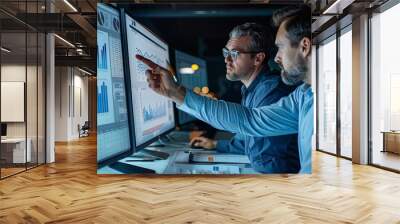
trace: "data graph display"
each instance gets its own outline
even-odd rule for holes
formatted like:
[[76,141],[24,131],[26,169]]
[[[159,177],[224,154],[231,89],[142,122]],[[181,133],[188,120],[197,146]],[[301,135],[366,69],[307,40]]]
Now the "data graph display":
[[165,102],[161,102],[156,104],[150,105],[145,106],[142,110],[143,110],[143,114],[144,122],[146,122],[160,118],[166,116],[167,113],[166,104]]
[[107,33],[102,31],[97,31],[98,35],[97,39],[98,43],[97,64],[97,68],[105,70],[108,69],[109,56],[108,51],[108,35]]
[[139,23],[126,14],[126,23],[128,46],[130,75],[131,79],[133,109],[135,137],[137,147],[151,140],[169,130],[174,128],[175,124],[173,107],[173,103],[165,97],[159,95],[149,88],[146,79],[145,71],[150,67],[135,59],[135,55],[141,55],[153,61],[159,65],[167,68],[167,62],[169,59],[168,45]]
[[114,111],[114,101],[113,103],[112,93],[111,80],[105,79],[104,77],[100,77],[100,73],[98,73],[97,88],[97,115],[98,125],[110,124],[111,123],[115,122]]
[[123,65],[122,45],[120,28],[120,11],[106,4],[98,3],[97,6],[97,94],[97,162],[102,163],[114,157],[131,150],[130,132],[129,128],[127,102],[125,84],[125,73]]
[[[138,54],[147,58],[160,65],[166,64],[164,60],[163,62],[159,55],[145,51],[144,49],[136,48],[135,49],[135,54]],[[137,76],[137,80],[141,81],[145,81],[146,80],[146,76],[145,73],[148,68],[149,70],[148,66],[143,63],[139,61],[136,61],[135,65],[135,69],[137,73],[136,78]]]
[[109,41],[109,33],[99,30],[97,32],[97,43],[99,47],[104,46],[105,51],[102,54],[101,49],[98,53],[98,59],[103,60],[100,62],[98,61],[97,73],[98,73],[97,81],[98,97],[97,105],[98,113],[98,125],[101,125],[113,123],[115,121],[114,112],[114,108],[112,86],[112,78],[110,66],[110,53],[108,49]]
[[104,44],[101,46],[99,46],[98,51],[98,56],[97,61],[99,70],[100,69],[107,69],[107,47],[106,43],[102,43]]
[[141,119],[140,121],[142,129],[141,135],[144,137],[150,133],[156,131],[166,123],[168,123],[169,118],[168,103],[164,97],[160,97],[157,93],[146,88],[141,88],[139,91],[139,95],[141,100],[140,103],[141,115]]
[[98,94],[97,98],[98,106],[98,113],[107,113],[109,110],[108,105],[108,101],[107,88],[108,88],[105,84],[105,82],[102,82],[102,83],[99,90],[98,88]]

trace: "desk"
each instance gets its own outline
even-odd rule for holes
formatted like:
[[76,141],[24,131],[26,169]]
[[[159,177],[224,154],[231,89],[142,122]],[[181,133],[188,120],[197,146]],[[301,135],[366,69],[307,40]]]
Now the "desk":
[[[7,138],[5,139],[1,139],[1,145],[2,149],[1,153],[2,159],[4,159],[6,164],[7,163],[20,163],[31,162],[31,140],[29,137],[25,142],[25,138]],[[26,142],[28,143],[25,152],[25,148]],[[27,161],[25,161],[25,158],[27,158]]]
[[383,133],[383,148],[382,152],[390,152],[400,154],[400,131],[387,131],[383,132],[380,133]]
[[[212,163],[197,163],[189,162],[189,152],[202,151],[204,150],[200,149],[192,149],[187,147],[181,146],[167,146],[165,147],[149,147],[146,149],[157,151],[165,152],[169,154],[168,159],[163,160],[159,160],[144,162],[139,162],[137,161],[131,162],[128,160],[135,160],[135,157],[126,157],[118,161],[120,162],[128,164],[153,170],[158,174],[259,174],[251,168],[250,164],[219,163],[216,162]],[[122,173],[107,166],[97,169],[97,174],[120,174]],[[247,158],[247,155],[234,155],[237,156]],[[229,154],[223,154],[226,155],[231,155]]]
[[[152,146],[147,147],[147,149],[157,151],[165,152],[169,154],[168,159],[143,162],[135,161],[133,162],[128,160],[135,160],[135,158],[128,156],[118,161],[120,162],[153,170],[154,170],[156,174],[260,174],[253,169],[252,169],[250,164],[220,163],[215,162],[213,163],[198,163],[190,162],[189,152],[203,152],[203,149],[193,149],[187,146],[190,133],[185,131],[174,131],[169,136],[170,141],[165,140],[166,147],[155,147],[161,143],[156,143]],[[97,169],[97,174],[120,174],[122,173],[107,166]],[[249,160],[246,155],[235,155],[233,156],[244,157],[238,160],[239,161]],[[214,151],[210,151],[210,153],[217,153]],[[141,153],[140,150],[136,155]],[[231,154],[223,154],[226,155],[233,155]],[[219,140],[224,138],[218,138]]]

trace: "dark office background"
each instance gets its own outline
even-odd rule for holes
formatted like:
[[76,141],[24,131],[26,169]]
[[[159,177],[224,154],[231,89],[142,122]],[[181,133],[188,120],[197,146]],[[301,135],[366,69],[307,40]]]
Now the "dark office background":
[[224,59],[222,55],[222,49],[226,44],[229,38],[229,32],[237,25],[249,22],[254,22],[268,26],[271,30],[273,36],[275,36],[275,30],[271,25],[271,14],[280,6],[253,4],[215,4],[211,5],[203,4],[160,4],[156,5],[138,4],[120,4],[119,6],[123,8],[127,11],[137,20],[146,26],[163,39],[169,44],[170,48],[177,49],[206,60],[207,64],[208,79],[210,90],[217,93],[222,99],[236,102],[240,102],[240,88],[242,84],[239,82],[230,82],[225,79],[225,66]]

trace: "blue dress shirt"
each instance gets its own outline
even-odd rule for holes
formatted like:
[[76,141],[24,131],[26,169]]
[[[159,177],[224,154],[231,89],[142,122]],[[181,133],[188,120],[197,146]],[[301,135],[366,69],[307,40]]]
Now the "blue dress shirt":
[[296,88],[289,96],[281,98],[278,102],[270,105],[257,108],[250,108],[237,104],[218,100],[213,100],[203,96],[200,96],[189,90],[186,93],[183,104],[177,107],[185,111],[210,124],[216,128],[236,133],[258,137],[285,135],[298,133],[299,152],[299,156],[301,168],[300,173],[311,173],[311,145],[313,130],[313,95],[312,90],[309,84],[304,83]]
[[[216,149],[218,152],[240,154],[244,154],[248,156],[252,166],[257,172],[264,173],[295,173],[299,172],[300,168],[297,139],[297,134],[265,137],[256,137],[243,135],[238,133],[230,140],[219,140],[217,144]],[[290,94],[297,87],[284,85],[279,75],[267,75],[264,73],[260,73],[252,82],[248,87],[242,86],[242,98],[241,105],[251,108],[256,108],[272,104],[276,102],[281,98]]]

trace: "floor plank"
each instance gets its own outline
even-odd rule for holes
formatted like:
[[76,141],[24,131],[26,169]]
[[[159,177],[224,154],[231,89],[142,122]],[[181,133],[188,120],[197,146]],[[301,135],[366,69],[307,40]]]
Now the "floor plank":
[[174,176],[96,175],[96,140],[94,136],[69,143],[57,143],[56,148],[56,163],[42,166],[0,181],[0,223],[400,223],[400,175],[369,166],[354,165],[349,161],[318,152],[313,153],[313,175],[217,176]]

